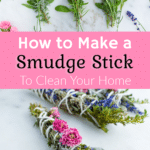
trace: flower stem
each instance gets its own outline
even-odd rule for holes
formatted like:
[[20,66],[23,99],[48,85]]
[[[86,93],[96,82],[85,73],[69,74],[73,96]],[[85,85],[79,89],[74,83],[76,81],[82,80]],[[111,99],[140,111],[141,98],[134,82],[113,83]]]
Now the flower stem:
[[42,7],[40,10],[42,14],[43,14],[45,19],[48,24],[50,23],[47,17],[46,16],[46,15],[42,9]]
[[145,32],[146,32],[146,31],[142,24],[137,20],[137,21],[141,26]]

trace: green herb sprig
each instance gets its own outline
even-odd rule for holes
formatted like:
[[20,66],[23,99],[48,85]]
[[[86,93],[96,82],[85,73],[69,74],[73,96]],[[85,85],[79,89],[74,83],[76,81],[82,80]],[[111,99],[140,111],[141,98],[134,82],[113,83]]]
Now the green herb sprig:
[[56,11],[63,12],[72,12],[74,15],[74,21],[76,21],[76,26],[78,31],[80,31],[80,28],[83,32],[83,29],[81,23],[82,18],[86,15],[89,10],[84,10],[87,8],[83,7],[89,3],[86,3],[82,0],[68,0],[69,4],[71,7],[71,8],[66,7],[68,6],[59,5],[56,7],[55,8]]
[[148,117],[147,116],[147,112],[148,111],[144,110],[144,115],[141,116],[137,114],[135,117],[130,117],[129,115],[125,114],[121,108],[115,109],[111,109],[107,107],[101,107],[95,106],[94,105],[93,110],[88,109],[86,113],[87,113],[87,115],[85,117],[90,121],[94,123],[90,116],[88,116],[88,112],[89,113],[97,120],[100,127],[104,132],[108,132],[107,126],[108,124],[112,124],[117,125],[117,123],[120,123],[124,125],[131,123],[134,124],[138,123],[142,123],[144,122],[144,118]]
[[22,5],[35,11],[37,14],[36,19],[37,17],[37,23],[36,28],[34,25],[34,31],[42,31],[41,24],[41,22],[47,23],[49,24],[50,22],[49,21],[50,17],[48,12],[48,8],[47,8],[49,4],[50,4],[55,0],[28,0],[27,3],[28,4],[22,4]]
[[115,27],[113,26],[117,25],[117,31],[119,27],[119,25],[121,22],[123,18],[122,16],[121,18],[122,9],[124,5],[124,3],[128,0],[102,0],[102,2],[100,3],[95,3],[95,4],[98,8],[103,10],[107,18],[106,20],[107,24],[107,27],[112,26],[110,27]]

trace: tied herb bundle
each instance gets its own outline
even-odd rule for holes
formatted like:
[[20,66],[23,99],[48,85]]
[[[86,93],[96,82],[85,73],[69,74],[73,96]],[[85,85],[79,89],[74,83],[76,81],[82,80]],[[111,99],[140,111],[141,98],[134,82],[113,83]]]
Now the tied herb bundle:
[[[107,126],[109,124],[115,124],[120,123],[124,125],[131,123],[134,124],[139,123],[143,123],[144,119],[147,115],[147,111],[145,109],[143,113],[136,108],[134,104],[136,102],[140,102],[135,100],[132,96],[133,95],[127,95],[126,92],[127,90],[119,92],[114,90],[107,90],[103,89],[99,90],[90,90],[90,89],[85,93],[72,89],[35,89],[37,90],[33,90],[37,95],[44,99],[50,101],[48,102],[55,104],[59,109],[59,107],[65,111],[71,114],[74,114],[79,115],[85,118],[100,128],[105,132],[107,132],[108,131]],[[135,117],[130,117],[127,113],[127,111],[133,112],[136,114]],[[141,103],[147,102],[149,101],[145,100]]]
[[96,6],[100,9],[102,9],[105,14],[107,18],[106,20],[107,24],[107,28],[109,26],[113,27],[113,26],[117,25],[117,30],[119,27],[119,25],[123,18],[122,16],[121,18],[122,7],[123,9],[124,3],[128,0],[102,0],[102,2],[100,3],[95,3]]
[[42,134],[47,138],[48,144],[50,147],[54,146],[52,147],[56,150],[96,150],[103,150],[100,148],[92,148],[84,144],[81,144],[82,138],[76,128],[69,128],[67,122],[64,122],[66,121],[59,119],[60,115],[58,111],[58,108],[56,107],[51,108],[48,112],[46,108],[45,108],[40,105],[34,104],[30,104],[30,106],[29,108],[32,116],[33,115],[36,119],[36,121],[35,126],[36,124],[39,128],[40,127]]
[[48,5],[52,3],[54,0],[28,0],[27,3],[28,4],[22,4],[22,5],[35,11],[37,14],[36,19],[37,17],[37,23],[36,28],[34,25],[34,31],[42,31],[41,24],[41,22],[47,23],[49,24],[50,22],[49,21],[50,17],[48,11]]
[[68,0],[69,4],[71,7],[72,8],[65,7],[67,6],[59,5],[56,7],[55,8],[56,11],[63,12],[72,12],[74,15],[74,21],[76,21],[76,25],[78,32],[81,28],[82,32],[83,30],[81,23],[82,18],[84,17],[89,10],[84,10],[87,8],[83,7],[89,3],[86,3],[82,0]]

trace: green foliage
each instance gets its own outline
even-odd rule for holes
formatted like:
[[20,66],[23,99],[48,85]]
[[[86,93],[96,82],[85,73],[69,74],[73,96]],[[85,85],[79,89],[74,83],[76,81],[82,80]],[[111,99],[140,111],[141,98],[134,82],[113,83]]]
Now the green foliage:
[[65,7],[67,6],[60,5],[55,8],[56,11],[63,12],[72,12],[74,15],[74,21],[76,21],[77,30],[79,31],[81,27],[82,32],[83,30],[81,25],[81,21],[82,19],[86,14],[89,10],[85,10],[84,4],[85,5],[89,4],[87,3],[86,3],[82,0],[68,0],[69,4],[71,7],[72,8]]
[[[148,99],[141,100],[141,102],[138,98],[137,101],[133,96],[132,94],[128,95],[127,95],[123,97],[123,99],[128,101],[132,103],[136,103],[141,104],[149,103]],[[118,92],[120,93],[125,93],[129,90],[127,89],[125,90]]]
[[30,104],[29,108],[31,113],[31,115],[32,115],[37,118],[38,118],[41,112],[41,111],[37,109],[35,111],[36,106],[37,107],[43,108],[42,107],[41,105],[34,104]]
[[130,89],[126,89],[119,92],[120,93],[125,93]]
[[11,28],[10,26],[8,29],[2,29],[0,28],[1,31],[4,32],[10,32]]
[[141,100],[137,99],[137,100],[133,97],[129,97],[127,98],[131,101],[129,102],[141,104],[149,103],[148,99]]
[[60,6],[55,7],[55,10],[61,12],[71,12],[71,10],[67,7],[62,5],[58,5]]
[[108,125],[106,124],[113,124],[117,125],[115,124],[120,123],[124,125],[125,125],[129,123],[135,124],[138,123],[142,123],[144,122],[144,118],[147,116],[147,112],[145,109],[144,115],[141,116],[137,114],[135,117],[131,117],[124,113],[122,109],[120,108],[112,108],[104,107],[94,106],[93,109],[94,110],[88,109],[86,114],[87,114],[85,117],[90,121],[94,123],[90,116],[87,115],[89,114],[88,113],[94,117],[98,123],[100,127],[104,132],[108,132],[108,130],[106,126]]
[[148,99],[141,100],[141,102],[138,98],[137,100],[133,98],[132,100],[131,98],[131,102],[136,103],[142,104],[149,103]]
[[119,25],[123,18],[121,16],[122,9],[124,5],[124,3],[128,0],[102,0],[102,2],[100,3],[95,3],[95,4],[98,8],[103,10],[107,18],[106,20],[107,24],[107,28],[109,26],[113,27],[116,23],[118,29]]
[[49,25],[50,21],[49,23],[50,16],[49,18],[48,8],[47,8],[49,4],[50,4],[55,0],[28,0],[27,3],[28,4],[21,4],[24,6],[35,11],[37,14],[36,19],[37,17],[37,26],[35,27],[34,28],[35,31],[39,31],[43,30],[41,28],[41,22],[48,23]]

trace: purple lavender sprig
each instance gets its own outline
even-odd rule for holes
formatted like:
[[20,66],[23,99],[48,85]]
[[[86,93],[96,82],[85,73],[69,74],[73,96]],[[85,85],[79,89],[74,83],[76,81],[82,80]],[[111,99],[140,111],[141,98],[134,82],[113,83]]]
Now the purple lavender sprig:
[[142,25],[137,19],[138,18],[135,18],[133,14],[129,11],[126,12],[128,13],[126,13],[129,18],[133,21],[135,26],[136,26],[138,31],[141,31],[139,27],[140,24],[141,26],[142,27],[144,31],[146,31],[144,27]]
[[[100,106],[112,108],[120,108],[115,104],[113,103],[113,99],[115,95],[113,95],[108,98],[108,99],[96,101],[95,103],[91,103],[95,100],[94,99],[91,101],[87,100],[85,101],[85,105],[89,106],[90,104],[90,109],[93,110],[93,106],[97,106],[101,107]],[[128,111],[141,115],[145,114],[144,113],[140,111],[135,107],[133,103],[126,101],[122,99],[119,105],[121,106],[121,105],[126,107]],[[106,93],[106,96],[108,96],[108,93]]]
[[134,105],[135,104],[129,103],[131,102],[121,100],[121,105],[125,106],[126,107],[128,111],[139,114],[139,115],[143,115],[144,113],[137,109]]

